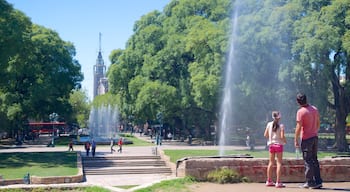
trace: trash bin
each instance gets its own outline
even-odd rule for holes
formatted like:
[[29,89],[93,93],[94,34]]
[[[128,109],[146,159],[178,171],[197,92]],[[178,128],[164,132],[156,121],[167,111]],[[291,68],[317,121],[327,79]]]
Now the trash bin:
[[28,173],[25,175],[24,176],[23,180],[25,184],[30,184],[30,174]]
[[192,143],[192,135],[189,135],[188,138],[188,144],[191,145]]

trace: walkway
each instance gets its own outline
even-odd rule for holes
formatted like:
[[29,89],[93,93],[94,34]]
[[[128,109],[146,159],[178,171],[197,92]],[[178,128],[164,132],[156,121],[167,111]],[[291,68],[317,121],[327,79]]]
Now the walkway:
[[[85,182],[69,184],[54,184],[49,186],[73,187],[74,186],[100,186],[108,189],[114,192],[130,192],[136,189],[152,185],[163,180],[177,178],[173,175],[151,175],[147,174],[143,175],[100,175],[88,176]],[[287,187],[283,189],[277,189],[273,187],[265,187],[263,183],[235,184],[227,184],[223,185],[210,183],[202,183],[191,186],[192,192],[221,192],[242,191],[240,192],[261,191],[272,192],[282,190],[285,192],[298,192],[303,190],[298,187],[299,183],[287,183]],[[124,146],[122,154],[116,153],[110,154],[110,150],[109,146],[97,146],[97,151],[96,155],[118,156],[119,155],[152,155],[152,148],[155,146],[138,147]],[[54,147],[38,146],[25,146],[21,147],[0,148],[0,153],[11,152],[33,152],[56,151],[64,151],[68,150],[68,147],[62,147],[58,146]],[[313,191],[331,192],[340,191],[350,191],[350,182],[324,183],[324,189],[314,190]],[[215,146],[194,146],[182,145],[164,144],[158,148],[165,149],[211,149],[218,148]],[[0,186],[0,189],[7,188],[36,187],[44,187],[49,185],[13,185],[11,186]],[[119,186],[126,186],[129,185],[134,185],[138,187],[127,190],[116,187]],[[83,146],[74,146],[74,151],[80,151],[84,154],[84,150]],[[142,139],[148,140],[148,137],[139,137]]]

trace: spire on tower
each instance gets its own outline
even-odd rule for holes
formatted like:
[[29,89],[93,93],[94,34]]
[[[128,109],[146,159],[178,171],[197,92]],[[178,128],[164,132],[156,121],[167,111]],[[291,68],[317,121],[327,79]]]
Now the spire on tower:
[[102,35],[100,31],[99,36],[99,52],[101,52],[101,37]]

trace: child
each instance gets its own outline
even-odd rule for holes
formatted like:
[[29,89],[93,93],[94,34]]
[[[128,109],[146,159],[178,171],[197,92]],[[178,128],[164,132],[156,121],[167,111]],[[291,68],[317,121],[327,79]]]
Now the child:
[[73,146],[73,141],[72,138],[68,145],[69,146],[69,150],[67,151],[74,151]]
[[[286,139],[284,133],[284,125],[279,123],[281,116],[280,112],[276,111],[273,111],[272,114],[273,121],[269,122],[266,127],[264,135],[268,140],[269,152],[269,163],[267,169],[267,177],[266,186],[274,186],[278,188],[285,187],[285,185],[280,181],[281,173],[282,162],[283,152],[283,146],[286,142]],[[272,178],[272,168],[275,163],[275,158],[277,155],[276,183],[273,182],[271,176]]]
[[92,157],[95,157],[96,147],[96,143],[93,138],[91,145],[92,155]]
[[110,140],[110,145],[111,155],[114,151],[115,153],[114,146],[114,142],[112,137]]
[[123,139],[124,138],[120,137],[118,142],[118,146],[119,146],[118,152],[122,153],[122,151]]
[[86,141],[85,145],[86,155],[87,156],[89,156],[90,149],[90,145],[91,145],[89,141]]

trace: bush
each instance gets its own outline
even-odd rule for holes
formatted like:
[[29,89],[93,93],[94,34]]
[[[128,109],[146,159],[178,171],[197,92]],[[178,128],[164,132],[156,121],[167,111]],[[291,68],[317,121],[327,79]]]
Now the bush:
[[221,168],[214,171],[212,171],[208,174],[207,179],[210,182],[218,183],[222,184],[229,183],[248,182],[248,178],[244,177],[242,177],[234,170],[227,168]]
[[134,135],[133,135],[126,133],[120,133],[119,136],[122,137],[127,138],[125,137],[134,138]]

